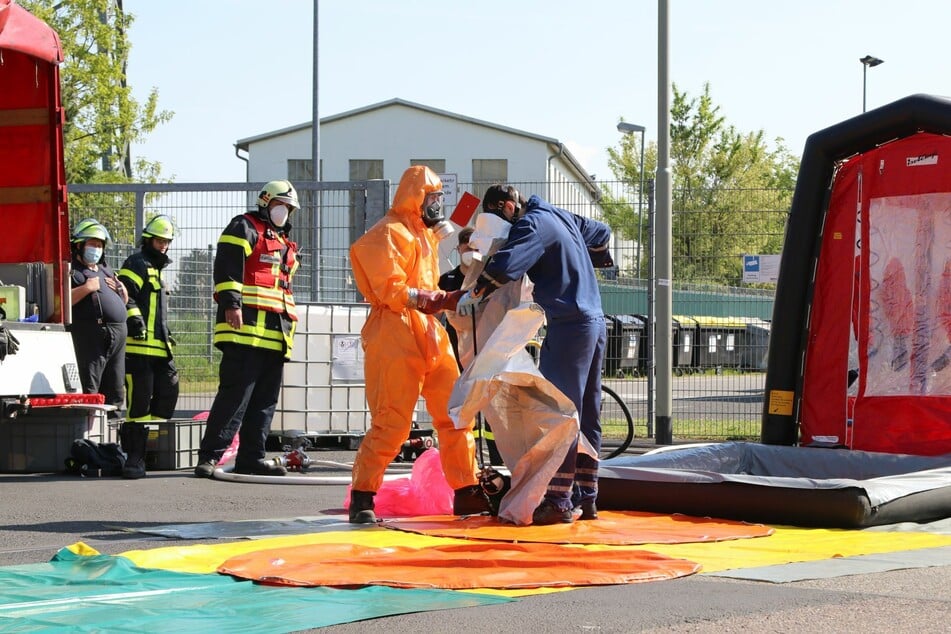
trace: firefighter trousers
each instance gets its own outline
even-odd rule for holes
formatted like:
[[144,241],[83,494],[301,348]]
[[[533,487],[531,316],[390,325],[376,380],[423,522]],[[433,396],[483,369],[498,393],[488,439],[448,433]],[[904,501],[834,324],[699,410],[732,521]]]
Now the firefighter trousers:
[[169,357],[159,357],[127,354],[125,362],[125,379],[127,406],[127,421],[144,421],[158,419],[168,419],[173,416],[179,394],[179,377],[173,359]]
[[217,462],[231,443],[235,435],[239,434],[239,445],[234,467],[249,467],[266,456],[265,445],[280,392],[283,374],[284,358],[281,352],[267,350],[234,344],[225,343],[220,345],[222,357],[219,369],[219,387],[208,417],[198,456],[199,462],[210,460]]

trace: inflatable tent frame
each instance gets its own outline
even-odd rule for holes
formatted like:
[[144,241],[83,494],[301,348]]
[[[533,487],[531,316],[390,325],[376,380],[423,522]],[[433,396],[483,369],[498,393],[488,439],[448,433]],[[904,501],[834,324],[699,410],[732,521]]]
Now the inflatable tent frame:
[[604,510],[635,510],[788,525],[833,528],[860,528],[908,521],[927,522],[951,516],[951,458],[916,456],[824,448],[810,448],[762,445],[755,443],[728,442],[668,449],[638,456],[626,455],[601,462],[597,506]]
[[[600,463],[598,508],[674,513],[803,526],[856,528],[907,521],[924,522],[951,516],[951,135],[951,99],[915,94],[811,135],[806,144],[786,232],[771,328],[760,443],[727,443],[660,450],[641,456],[624,456]],[[895,355],[899,335],[908,337],[902,355]],[[947,364],[940,365],[942,351],[950,356]]]
[[[828,253],[831,242],[840,239],[840,253],[845,253],[862,238],[868,239],[868,225],[872,223],[870,204],[877,197],[920,196],[951,193],[951,100],[946,98],[915,94],[813,134],[807,139],[788,222],[775,299],[767,368],[761,435],[762,443],[779,445],[834,444],[871,451],[931,455],[951,453],[951,396],[926,399],[907,397],[883,398],[861,392],[846,403],[846,365],[823,378],[836,385],[828,392],[844,405],[829,414],[833,421],[810,421],[809,403],[804,404],[804,379],[809,362],[809,345],[831,324],[818,318],[814,312],[823,263],[821,256]],[[897,149],[904,142],[911,148],[902,154],[892,151],[889,182],[877,172],[884,170],[885,158],[865,166],[865,191],[859,172],[857,190],[859,208],[845,237],[829,226],[830,203],[836,197],[837,180],[845,166]],[[848,337],[849,309],[838,323],[840,340]],[[852,439],[853,426],[865,412],[864,433]],[[813,399],[814,409],[830,407],[825,396]],[[872,354],[879,341],[869,342],[866,336],[864,352]],[[869,302],[869,281],[865,279],[863,302]],[[854,268],[868,274],[869,260]],[[841,295],[828,300],[849,305]],[[856,215],[866,227],[856,229]],[[855,197],[847,201],[855,210]],[[902,176],[901,169],[915,173]]]

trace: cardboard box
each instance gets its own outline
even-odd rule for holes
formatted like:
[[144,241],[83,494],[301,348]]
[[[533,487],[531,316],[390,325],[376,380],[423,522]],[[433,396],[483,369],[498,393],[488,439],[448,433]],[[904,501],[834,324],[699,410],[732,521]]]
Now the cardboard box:
[[0,472],[25,473],[60,472],[64,470],[64,464],[74,440],[84,438],[100,442],[115,442],[114,438],[109,438],[104,412],[72,407],[32,408],[28,413],[15,418],[0,421]]
[[157,470],[171,470],[192,468],[198,464],[198,451],[205,426],[205,422],[188,419],[172,419],[168,421],[146,423],[150,429],[147,446],[146,461],[146,471]]

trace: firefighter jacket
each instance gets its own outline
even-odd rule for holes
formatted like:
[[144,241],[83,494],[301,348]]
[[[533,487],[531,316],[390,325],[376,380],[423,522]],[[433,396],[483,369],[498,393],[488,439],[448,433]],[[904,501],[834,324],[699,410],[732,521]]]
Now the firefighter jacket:
[[[289,239],[284,228],[277,230],[252,212],[232,219],[219,238],[214,264],[213,276],[216,300],[218,305],[214,337],[214,344],[220,348],[221,344],[229,343],[282,352],[285,359],[290,359],[297,316],[291,285],[292,279],[298,268],[297,245]],[[240,329],[231,328],[225,317],[225,309],[242,308],[243,324]]]
[[172,356],[170,335],[168,327],[168,293],[161,273],[171,261],[166,255],[144,244],[142,249],[127,258],[118,273],[119,280],[125,285],[129,295],[129,301],[126,307],[127,318],[140,317],[145,325],[145,337],[137,339],[130,336],[126,343],[126,354],[163,358]]

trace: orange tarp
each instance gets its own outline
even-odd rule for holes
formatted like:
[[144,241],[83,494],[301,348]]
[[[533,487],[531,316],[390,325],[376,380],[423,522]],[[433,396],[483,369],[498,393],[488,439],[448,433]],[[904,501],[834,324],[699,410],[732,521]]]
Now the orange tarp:
[[598,520],[543,526],[518,526],[500,522],[495,517],[481,516],[458,517],[438,515],[383,521],[384,527],[438,537],[490,540],[502,542],[529,542],[563,544],[597,544],[614,545],[637,544],[668,544],[723,541],[767,536],[773,533],[773,529],[761,524],[750,524],[737,521],[630,511],[599,511]]
[[380,548],[343,543],[315,544],[300,547],[260,551],[237,556],[226,561],[217,569],[222,573],[275,585],[310,586],[339,586],[376,585],[406,588],[432,588],[453,589],[561,587],[634,583],[676,578],[699,572],[700,564],[645,551],[607,548],[595,551],[581,547],[538,543],[517,544],[473,541],[418,549],[403,547]]

